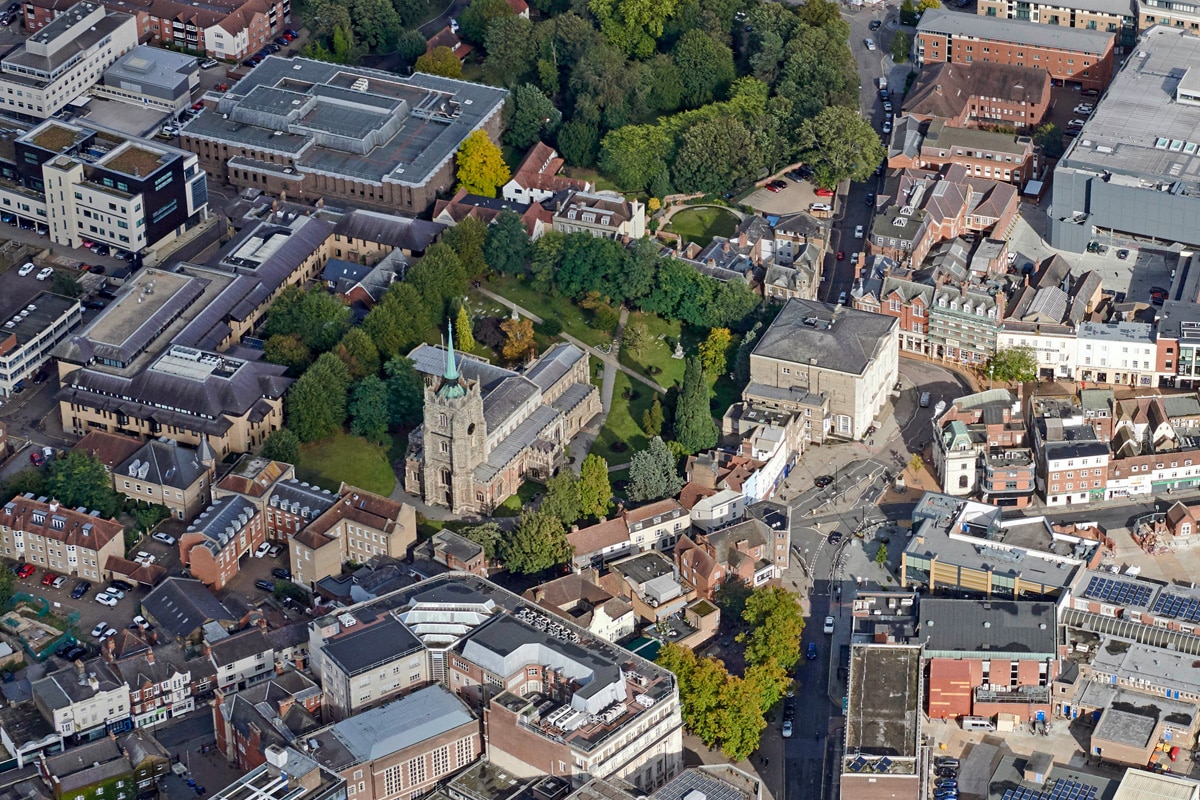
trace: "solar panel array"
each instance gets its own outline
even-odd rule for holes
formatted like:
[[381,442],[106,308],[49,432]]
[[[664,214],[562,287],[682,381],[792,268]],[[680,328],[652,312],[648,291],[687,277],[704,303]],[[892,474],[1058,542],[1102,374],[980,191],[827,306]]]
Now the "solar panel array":
[[856,759],[849,764],[848,767],[851,771],[860,772],[868,763],[867,759],[860,755]]
[[1153,613],[1192,622],[1200,620],[1200,601],[1195,598],[1186,597],[1164,592],[1159,595],[1154,604]]
[[893,763],[891,759],[885,756],[878,761],[875,766],[876,772],[885,773],[889,770]]
[[1008,789],[1004,792],[1002,800],[1095,800],[1097,793],[1097,787],[1071,780],[1063,779],[1056,779],[1049,789],[1037,790],[1024,787]]
[[1093,576],[1084,592],[1085,596],[1101,601],[1122,605],[1144,606],[1153,592],[1150,587],[1099,576]]

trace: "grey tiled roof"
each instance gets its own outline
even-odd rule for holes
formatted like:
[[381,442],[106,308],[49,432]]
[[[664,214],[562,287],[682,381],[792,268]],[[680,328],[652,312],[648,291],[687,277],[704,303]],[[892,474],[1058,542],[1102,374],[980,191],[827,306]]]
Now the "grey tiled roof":
[[[480,381],[482,392],[487,392],[494,388],[502,381],[518,373],[493,365],[455,350],[455,356],[459,373],[466,381]],[[439,376],[444,373],[446,356],[444,347],[422,344],[412,350],[408,355],[418,373],[429,376]]]
[[206,468],[199,462],[196,450],[173,441],[150,440],[128,459],[114,469],[114,474],[133,477],[159,485],[166,486],[182,490],[188,488],[206,472]]
[[963,36],[1065,50],[1070,50],[1097,55],[1104,53],[1111,47],[1115,37],[1113,33],[1017,20],[1004,19],[932,9],[928,9],[923,14],[917,28],[918,34],[927,32],[955,36]]
[[503,381],[483,397],[484,418],[489,432],[497,430],[517,411],[540,394],[538,387],[532,382],[524,377],[514,376]]
[[334,233],[350,239],[358,239],[387,245],[416,253],[422,252],[439,238],[447,226],[443,223],[364,210],[355,210],[343,217],[335,226]]
[[753,355],[803,364],[810,364],[825,369],[861,375],[872,359],[876,358],[888,340],[896,336],[897,320],[891,317],[857,310],[844,306],[794,298],[789,300],[754,348]]
[[207,621],[231,622],[235,618],[205,585],[195,579],[168,578],[145,597],[142,602],[143,610],[152,617],[170,638],[190,636]]
[[548,349],[526,373],[525,377],[534,383],[544,392],[549,390],[584,354],[578,347],[570,343],[558,343]]

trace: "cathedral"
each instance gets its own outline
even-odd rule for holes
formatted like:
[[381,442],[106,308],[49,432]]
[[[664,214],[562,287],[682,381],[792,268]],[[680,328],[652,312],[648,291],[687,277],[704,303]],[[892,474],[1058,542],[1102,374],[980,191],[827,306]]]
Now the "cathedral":
[[528,479],[544,482],[566,464],[566,445],[601,409],[598,389],[589,382],[588,356],[574,344],[562,343],[553,346],[520,372],[498,367],[482,359],[454,351],[452,331],[447,347],[420,345],[408,355],[425,379],[423,424],[410,435],[405,468],[405,490],[432,505],[446,507],[456,514],[489,514]]

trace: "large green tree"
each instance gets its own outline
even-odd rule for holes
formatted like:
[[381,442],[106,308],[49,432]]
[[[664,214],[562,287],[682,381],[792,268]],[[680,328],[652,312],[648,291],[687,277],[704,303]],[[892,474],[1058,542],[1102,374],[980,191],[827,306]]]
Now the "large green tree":
[[572,549],[567,541],[565,528],[560,520],[552,514],[541,511],[526,510],[521,515],[516,530],[501,544],[501,556],[507,568],[514,573],[523,574],[537,573],[565,563],[571,558]]
[[71,450],[64,456],[55,459],[50,463],[44,493],[68,507],[83,507],[100,512],[103,517],[110,518],[116,516],[123,504],[123,497],[112,490],[112,479],[103,463],[85,451]]
[[288,427],[304,442],[310,442],[330,436],[340,430],[346,418],[347,394],[350,383],[350,376],[345,364],[334,353],[325,353],[320,356],[295,383],[288,394],[286,404]]
[[607,40],[627,55],[639,58],[646,58],[654,52],[656,42],[663,32],[665,22],[673,14],[678,0],[589,0],[588,7],[599,21],[601,30]]
[[387,362],[384,368],[388,393],[388,407],[391,424],[401,427],[411,428],[421,423],[423,418],[424,390],[424,381],[411,362],[406,356],[400,355]]
[[351,420],[351,432],[377,444],[385,444],[389,441],[387,433],[389,421],[388,392],[386,384],[377,375],[369,375],[356,385],[351,394],[349,409]]
[[457,152],[457,178],[459,187],[471,193],[487,197],[495,197],[498,188],[503,186],[512,176],[499,147],[492,142],[482,129],[473,132],[464,139]]
[[504,135],[504,141],[513,147],[523,150],[537,142],[552,137],[561,120],[561,112],[556,109],[552,101],[536,85],[524,83],[514,89],[509,101],[510,113],[507,122],[507,129]]
[[1036,353],[1032,348],[1019,346],[999,349],[990,359],[987,364],[989,375],[992,379],[1012,384],[1029,382],[1037,379],[1038,365]]
[[528,18],[516,16],[494,19],[485,34],[484,47],[487,54],[485,68],[498,84],[512,87],[531,77],[535,69],[538,50],[538,43],[534,35],[534,25]]
[[300,440],[292,431],[286,428],[279,428],[268,435],[263,445],[262,454],[264,458],[294,465],[298,463],[300,452]]
[[481,524],[464,528],[458,531],[459,534],[471,541],[483,547],[485,559],[490,562],[496,558],[503,539],[503,533],[496,522],[486,522]]
[[629,473],[628,497],[635,502],[652,501],[677,495],[682,487],[683,481],[677,470],[675,456],[659,436],[655,436],[650,441],[646,448],[634,454],[631,459]]
[[718,431],[711,412],[708,386],[704,373],[704,369],[699,357],[693,356],[687,359],[683,381],[676,405],[674,421],[676,439],[686,453],[690,454],[709,449],[717,443]]
[[582,501],[579,480],[569,469],[563,469],[547,481],[545,495],[540,506],[540,511],[554,516],[566,527],[572,526],[582,515]]
[[612,491],[609,477],[607,460],[597,454],[589,454],[582,463],[579,481],[580,511],[582,516],[598,519],[605,518],[612,504]]
[[520,216],[516,212],[506,209],[499,214],[487,228],[487,239],[484,246],[484,259],[489,267],[503,274],[518,275],[524,273],[531,257],[532,247],[529,234]]
[[414,66],[414,71],[449,78],[460,78],[462,74],[462,64],[458,57],[449,46],[440,45],[417,57]]
[[446,243],[440,242],[429,247],[419,262],[409,269],[404,282],[417,290],[425,310],[426,319],[430,319],[437,328],[441,329],[451,307],[451,302],[465,294],[468,282],[467,271],[457,253]]
[[747,632],[740,634],[738,638],[743,644],[746,663],[752,665],[761,665],[773,661],[785,670],[790,669],[799,660],[801,635],[804,628],[803,612],[795,596],[784,588],[775,586],[766,586],[754,590],[746,601],[743,618],[748,628]]
[[295,335],[311,350],[320,353],[331,349],[342,337],[350,327],[350,309],[336,298],[320,288],[313,288],[306,291],[294,286],[289,286],[283,290],[271,305],[264,328],[264,336]]
[[458,17],[462,37],[475,44],[484,45],[489,28],[494,21],[504,17],[514,16],[514,12],[504,0],[471,0],[470,4]]
[[723,98],[737,74],[730,48],[699,30],[690,30],[679,39],[672,52],[682,83],[682,101],[685,107],[696,108]]
[[1063,142],[1064,131],[1059,126],[1048,122],[1037,128],[1035,136],[1035,143],[1041,147],[1046,158],[1057,159],[1066,151]]
[[433,324],[433,309],[427,306],[417,288],[411,282],[393,282],[382,299],[367,315],[363,322],[362,328],[372,340],[381,358],[388,359],[406,353],[417,344],[424,340],[426,333]]
[[830,106],[819,113],[817,117],[802,124],[798,134],[804,162],[814,168],[816,182],[822,186],[833,187],[845,180],[865,181],[883,160],[886,153],[879,136],[868,120],[861,117],[856,110],[839,106]]
[[299,375],[311,364],[313,356],[311,351],[298,334],[291,333],[273,335],[265,340],[263,348],[263,358],[269,362],[285,366],[291,375]]
[[639,192],[645,190],[651,176],[660,170],[665,170],[667,161],[673,150],[673,142],[665,130],[656,125],[638,125],[618,128],[604,136],[599,160],[601,169],[626,191]]
[[718,194],[752,182],[762,165],[758,144],[754,136],[739,119],[732,116],[724,115],[713,119],[701,121],[688,130],[683,136],[672,166],[673,182],[680,191]]
[[369,376],[377,375],[381,365],[379,352],[369,334],[361,327],[355,327],[347,331],[338,344],[334,351],[337,355],[346,365],[352,380],[357,381]]
[[394,49],[403,28],[402,22],[391,0],[350,0],[351,16],[357,38],[370,49],[379,52],[389,52]]

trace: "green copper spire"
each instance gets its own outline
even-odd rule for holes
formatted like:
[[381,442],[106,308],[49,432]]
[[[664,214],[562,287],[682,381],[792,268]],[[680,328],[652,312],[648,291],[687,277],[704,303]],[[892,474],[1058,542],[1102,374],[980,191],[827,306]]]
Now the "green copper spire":
[[452,322],[448,322],[448,345],[446,365],[444,376],[445,380],[450,381],[457,381],[459,378],[454,356],[453,331],[453,326]]
[[453,323],[448,323],[448,342],[446,362],[442,385],[437,392],[438,396],[445,399],[463,398],[466,394],[466,388],[462,385],[455,361],[453,339]]

